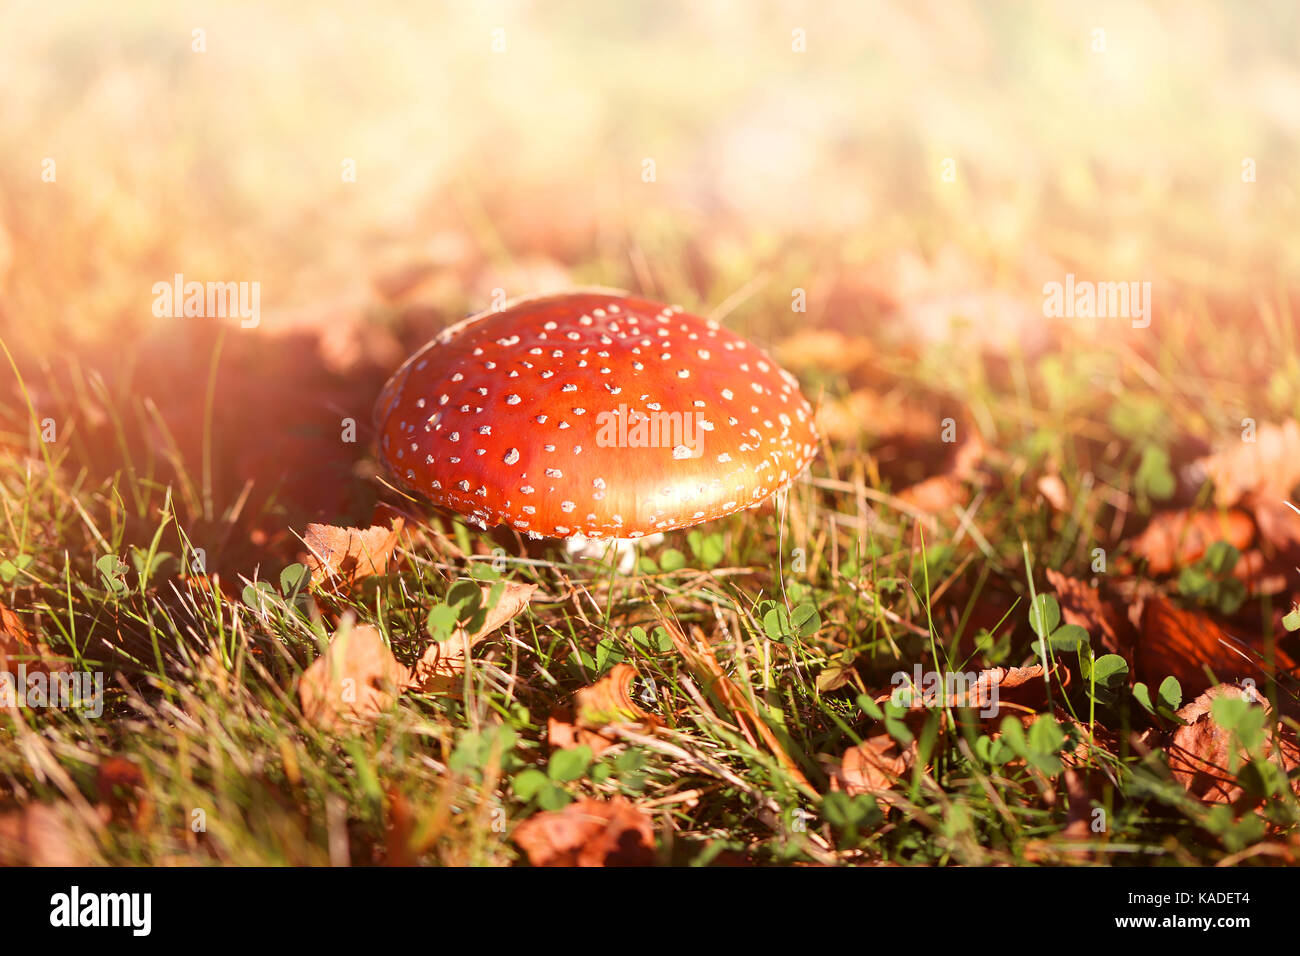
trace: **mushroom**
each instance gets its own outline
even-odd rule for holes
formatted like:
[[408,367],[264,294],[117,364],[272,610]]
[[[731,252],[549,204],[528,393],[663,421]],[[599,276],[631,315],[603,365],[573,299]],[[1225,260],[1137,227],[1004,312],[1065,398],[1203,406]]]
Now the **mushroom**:
[[817,441],[812,412],[795,379],[758,348],[711,321],[662,304],[605,289],[520,299],[450,326],[409,358],[386,383],[374,408],[381,458],[402,485],[484,528],[503,524],[529,538],[632,539],[698,524],[753,507],[788,487],[816,455]]

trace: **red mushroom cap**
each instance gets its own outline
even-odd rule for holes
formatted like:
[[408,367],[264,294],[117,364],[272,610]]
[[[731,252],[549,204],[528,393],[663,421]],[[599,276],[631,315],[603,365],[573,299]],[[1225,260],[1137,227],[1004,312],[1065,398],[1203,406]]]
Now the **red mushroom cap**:
[[524,299],[453,325],[409,358],[386,384],[374,408],[382,458],[404,486],[466,516],[482,528],[503,523],[531,537],[631,537],[690,526],[754,506],[791,484],[815,456],[817,441],[812,412],[795,379],[760,350],[711,321],[651,301],[602,290]]

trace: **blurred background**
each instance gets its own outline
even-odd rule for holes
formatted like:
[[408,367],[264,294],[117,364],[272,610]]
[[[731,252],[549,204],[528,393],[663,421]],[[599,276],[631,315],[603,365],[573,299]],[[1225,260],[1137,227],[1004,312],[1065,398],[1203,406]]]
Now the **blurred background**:
[[[87,468],[206,469],[205,511],[229,509],[251,480],[273,525],[310,517],[357,519],[364,450],[339,443],[339,420],[355,417],[368,441],[369,406],[387,374],[437,327],[508,297],[590,282],[626,288],[717,316],[779,352],[794,331],[822,330],[832,338],[799,340],[787,359],[826,403],[847,386],[824,377],[857,348],[877,356],[887,383],[891,358],[933,373],[933,389],[975,354],[1050,359],[1097,331],[1043,318],[1043,285],[1072,273],[1099,281],[1151,281],[1156,317],[1146,331],[1111,322],[1103,333],[1148,351],[1175,349],[1160,375],[1175,380],[1212,352],[1232,365],[1206,373],[1214,401],[1233,413],[1255,387],[1273,411],[1295,411],[1295,357],[1278,352],[1273,330],[1289,324],[1300,253],[1295,221],[1300,180],[1300,10],[1292,3],[757,2],[558,2],[396,3],[7,3],[0,7],[0,326],[34,407],[76,436]],[[260,282],[261,325],[153,316],[153,285],[179,272],[191,280]],[[27,408],[9,363],[0,372],[4,442],[28,447]],[[805,292],[806,313],[791,311],[795,289]]]

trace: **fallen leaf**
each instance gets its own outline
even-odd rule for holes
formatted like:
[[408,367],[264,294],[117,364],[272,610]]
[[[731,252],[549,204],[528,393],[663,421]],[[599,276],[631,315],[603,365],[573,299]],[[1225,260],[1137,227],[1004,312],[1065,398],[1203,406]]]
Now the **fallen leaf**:
[[126,823],[138,831],[146,829],[152,817],[153,803],[145,788],[144,776],[138,765],[123,757],[113,756],[101,762],[97,770],[96,786],[100,802],[109,820],[118,823]]
[[[1181,609],[1164,597],[1156,595],[1148,600],[1143,610],[1140,639],[1135,656],[1134,671],[1135,678],[1155,688],[1167,677],[1172,675],[1178,679],[1185,695],[1200,694],[1214,683],[1205,675],[1207,667],[1218,679],[1238,675],[1258,676],[1271,674],[1272,669],[1258,651],[1233,638],[1208,616],[1199,612]],[[1293,670],[1296,664],[1285,652],[1276,648],[1276,664],[1284,670]]]
[[386,825],[386,853],[383,865],[398,867],[408,867],[416,865],[416,855],[413,851],[412,846],[415,830],[415,814],[410,802],[401,792],[390,788],[386,793],[387,820]]
[[651,723],[654,719],[631,699],[630,689],[638,673],[630,664],[620,663],[615,665],[607,676],[577,691],[572,702],[555,708],[548,721],[548,741],[551,747],[563,749],[587,745],[597,757],[616,743],[618,738],[608,732],[609,728]]
[[316,726],[330,730],[339,730],[351,723],[371,724],[392,705],[397,696],[410,682],[410,671],[398,662],[376,629],[367,625],[358,625],[339,631],[332,639],[325,653],[304,671],[299,681],[298,689],[304,715]]
[[516,827],[512,839],[525,852],[532,866],[571,866],[590,867],[613,866],[649,866],[655,863],[655,845],[652,821],[643,811],[621,796],[608,801],[584,798],[560,810],[537,813]]
[[915,509],[928,514],[935,515],[949,511],[956,505],[965,503],[970,495],[966,484],[977,476],[978,467],[986,452],[986,447],[978,432],[971,428],[965,430],[967,438],[955,451],[948,469],[945,473],[928,478],[900,490],[895,496]]
[[1254,526],[1247,512],[1235,509],[1204,511],[1183,510],[1162,512],[1154,515],[1146,528],[1131,544],[1135,556],[1146,561],[1148,573],[1162,575],[1193,564],[1203,557],[1211,544],[1217,541],[1226,541],[1240,552],[1247,551],[1254,538]]
[[859,336],[848,336],[836,329],[804,329],[784,339],[775,347],[774,356],[786,369],[842,373],[870,362],[876,352],[870,339]]
[[1253,549],[1243,553],[1232,569],[1232,577],[1245,584],[1247,596],[1276,595],[1286,591],[1293,582],[1295,564],[1282,557],[1276,556],[1270,559],[1259,549]]
[[905,775],[910,773],[918,752],[917,744],[914,739],[905,748],[886,732],[865,738],[861,744],[848,749],[842,757],[838,771],[831,777],[832,790],[842,790],[850,796],[862,794],[876,794],[890,789]]
[[[941,696],[937,687],[932,692],[927,684],[912,688],[913,681],[877,696],[875,702],[882,705],[891,699],[900,690],[912,691],[906,703],[907,709],[916,710],[945,707],[995,709],[986,719],[994,719],[999,715],[1004,703],[1014,704],[1020,711],[1034,709],[1047,702],[1042,665],[1035,664],[1027,667],[997,667],[985,669],[974,674],[973,679],[965,676],[959,685],[954,684],[950,693],[946,685]],[[1061,667],[1059,672],[1065,685],[1069,685],[1069,671]],[[1014,695],[1014,699],[1003,700],[1003,694],[1019,688],[1025,688]]]
[[[842,756],[839,767],[832,775],[831,787],[850,794],[877,793],[892,789],[902,777],[911,773],[918,751],[917,738],[922,730],[921,712],[933,708],[974,708],[985,728],[995,726],[1006,711],[1028,723],[1036,719],[1038,709],[1046,704],[1048,698],[1041,664],[1025,667],[996,667],[983,670],[949,690],[945,685],[941,696],[937,687],[929,695],[923,683],[906,703],[908,714],[904,717],[915,738],[904,747],[881,727],[859,745],[849,748]],[[896,689],[875,696],[875,703],[882,705],[893,698]],[[1058,671],[1067,688],[1069,684],[1069,670],[1062,668]],[[999,732],[988,729],[988,734],[996,740]]]
[[1258,425],[1253,441],[1241,440],[1195,462],[1215,485],[1215,501],[1222,508],[1238,503],[1249,492],[1261,498],[1285,499],[1300,480],[1300,425],[1294,420],[1288,420],[1281,424],[1265,423]]
[[[431,643],[415,666],[408,684],[409,688],[426,693],[456,694],[460,691],[466,662],[473,646],[513,618],[525,609],[538,585],[507,582],[495,605],[487,609],[482,626],[471,634],[458,627],[446,641]],[[484,585],[480,588],[484,607],[487,607],[493,585]]]
[[1300,557],[1300,517],[1283,499],[1270,499],[1251,500],[1252,509],[1259,532],[1260,538],[1278,552],[1291,558]]
[[[1269,711],[1268,702],[1252,689],[1248,690],[1234,684],[1219,684],[1207,690],[1176,713],[1186,724],[1174,730],[1168,750],[1169,764],[1174,777],[1194,796],[1207,803],[1236,803],[1245,793],[1235,780],[1235,768],[1240,765],[1244,753],[1233,753],[1231,733],[1214,721],[1211,711],[1214,700],[1223,696],[1246,700]],[[1290,728],[1282,727],[1277,738],[1279,747],[1275,757],[1272,735],[1266,736],[1262,746],[1262,756],[1275,761],[1280,757],[1284,769],[1290,774],[1300,762],[1300,745]],[[1292,780],[1292,788],[1300,794],[1300,781]]]
[[1040,477],[1036,484],[1037,489],[1046,501],[1058,512],[1067,512],[1071,510],[1071,506],[1065,484],[1058,474],[1048,474]]
[[33,653],[34,647],[32,640],[21,620],[16,613],[0,602],[0,668],[7,668],[9,655],[23,656]]
[[396,518],[391,527],[376,525],[364,530],[355,528],[312,523],[307,525],[303,539],[308,550],[307,563],[310,569],[312,585],[351,585],[362,577],[385,574],[405,523],[401,518]]
[[51,651],[45,643],[32,637],[16,613],[0,602],[0,670],[14,672],[18,663],[25,663],[28,674],[62,672],[69,669],[69,664]]
[[1105,598],[1098,589],[1085,582],[1048,568],[1046,576],[1056,594],[1065,623],[1082,627],[1106,652],[1117,653],[1131,662],[1138,637],[1136,629],[1125,613],[1113,602]]

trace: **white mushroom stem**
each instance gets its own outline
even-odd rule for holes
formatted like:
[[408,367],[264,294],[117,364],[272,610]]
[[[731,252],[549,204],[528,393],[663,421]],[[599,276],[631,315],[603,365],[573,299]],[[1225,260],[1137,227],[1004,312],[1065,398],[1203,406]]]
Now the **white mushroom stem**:
[[640,547],[657,545],[663,541],[665,536],[661,533],[655,533],[638,538],[589,538],[579,534],[565,539],[565,551],[569,556],[598,560],[617,560],[617,567],[620,574],[628,574],[634,569]]

